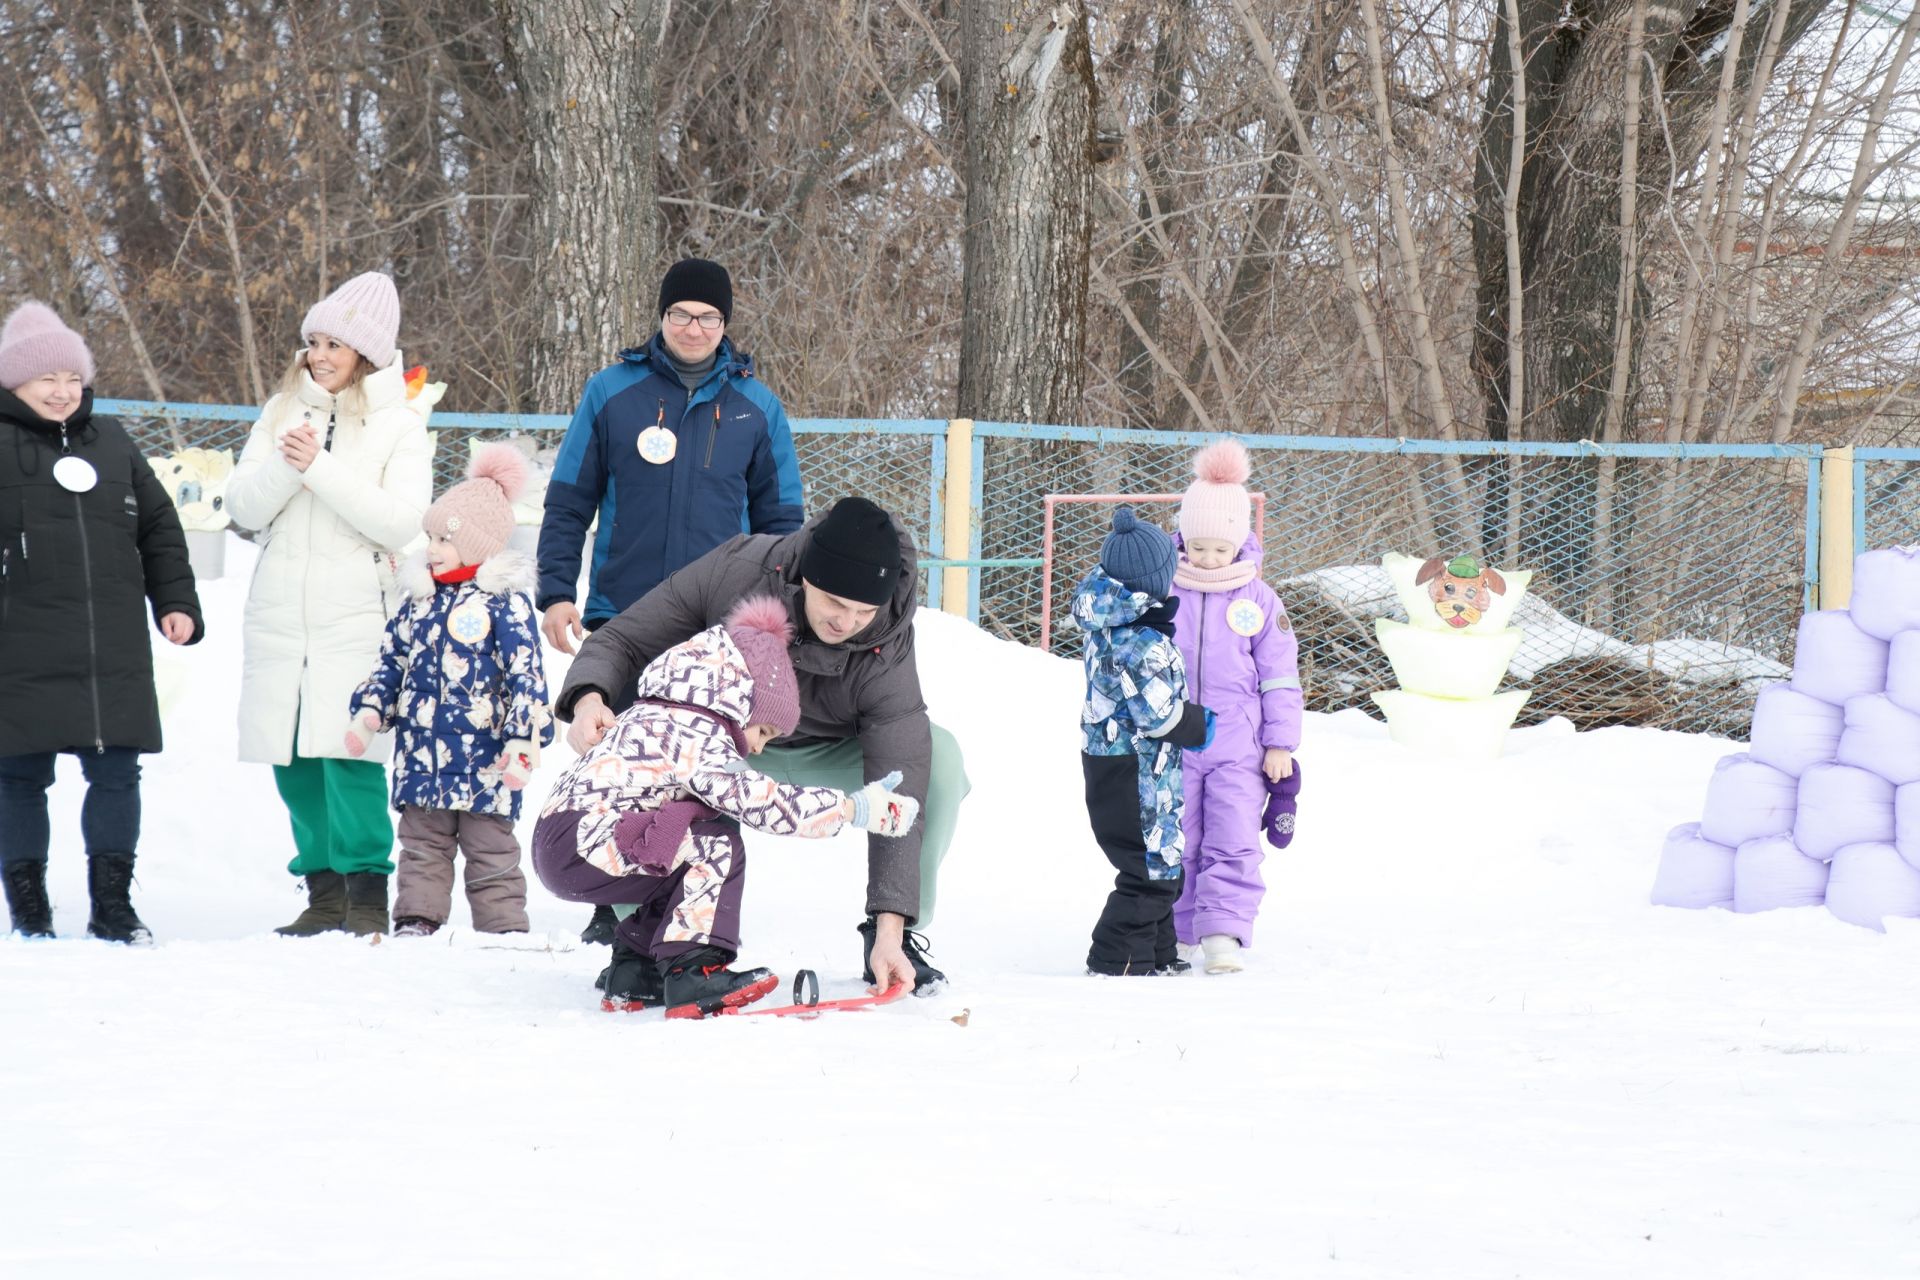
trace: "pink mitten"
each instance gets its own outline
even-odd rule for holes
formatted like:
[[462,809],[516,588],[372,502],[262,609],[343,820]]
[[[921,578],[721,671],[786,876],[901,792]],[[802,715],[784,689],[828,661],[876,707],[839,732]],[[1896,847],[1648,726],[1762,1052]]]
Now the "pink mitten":
[[357,758],[363,755],[380,729],[380,716],[372,709],[363,709],[354,718],[344,736],[344,747],[351,757]]
[[525,787],[539,762],[539,748],[537,743],[530,740],[508,740],[505,746],[505,752],[499,764],[502,770],[501,781],[509,790],[519,790]]

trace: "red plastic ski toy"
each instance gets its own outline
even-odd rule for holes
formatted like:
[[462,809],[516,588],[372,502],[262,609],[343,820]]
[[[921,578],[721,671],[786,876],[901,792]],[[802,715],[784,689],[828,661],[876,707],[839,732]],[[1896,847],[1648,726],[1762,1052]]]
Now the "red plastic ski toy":
[[860,1009],[890,1003],[904,996],[908,989],[905,984],[897,984],[880,994],[849,997],[826,1001],[820,1001],[818,979],[813,970],[802,969],[796,972],[792,990],[793,1004],[769,1008],[732,1008],[724,1010],[720,1016],[743,1016],[812,1017],[826,1011]]

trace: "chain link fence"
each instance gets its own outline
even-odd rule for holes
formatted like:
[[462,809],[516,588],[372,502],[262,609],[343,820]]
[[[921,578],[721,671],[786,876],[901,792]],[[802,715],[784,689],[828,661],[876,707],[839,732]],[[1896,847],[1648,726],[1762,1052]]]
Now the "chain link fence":
[[1920,449],[1902,448],[1856,449],[1854,456],[1854,492],[1855,546],[1864,549],[1920,543]]
[[[1297,632],[1310,708],[1367,707],[1367,693],[1395,683],[1372,632],[1376,617],[1407,618],[1379,560],[1388,551],[1416,556],[1473,554],[1504,568],[1531,569],[1534,575],[1513,621],[1525,634],[1506,686],[1533,690],[1525,720],[1565,714],[1584,727],[1638,723],[1745,737],[1757,688],[1789,675],[1796,627],[1814,582],[1819,449],[1808,446],[1694,447],[1464,444],[1309,438],[1254,438],[1250,487],[1264,495],[1264,578],[1285,600]],[[1010,556],[1043,543],[1047,494],[1179,494],[1191,481],[1191,457],[1207,436],[978,424],[980,556]],[[1040,576],[1021,570],[985,568],[980,575],[978,621],[1012,639],[1078,652],[1068,605],[1074,586],[1096,560],[1113,503],[1057,505],[1052,540],[1051,598],[1043,602]],[[1171,530],[1175,508],[1155,502],[1141,512]]]
[[[1757,688],[1789,675],[1796,626],[1816,584],[1820,451],[1816,446],[1611,446],[1251,437],[1251,488],[1263,494],[1264,576],[1285,601],[1299,638],[1303,681],[1311,709],[1371,708],[1366,694],[1395,683],[1372,632],[1375,618],[1406,618],[1379,560],[1383,554],[1476,555],[1499,567],[1534,573],[1513,623],[1526,633],[1506,686],[1533,691],[1523,722],[1563,714],[1584,727],[1637,723],[1745,737]],[[974,423],[971,436],[970,546],[944,545],[950,503],[946,421],[793,420],[809,512],[820,512],[844,495],[862,493],[897,513],[922,547],[924,596],[1013,641],[1079,652],[1067,606],[1074,586],[1095,561],[1114,504],[1097,502],[1058,505],[1050,546],[1045,535],[1047,495],[1181,495],[1191,478],[1192,453],[1212,437],[1197,434]],[[1920,540],[1920,451],[1870,450],[1854,465],[1861,546]],[[192,446],[240,450],[256,412],[247,406],[167,406],[107,401],[150,457]],[[521,434],[536,457],[552,457],[566,416],[435,415],[437,490],[463,478],[470,442]],[[942,564],[970,568],[967,601],[940,601]],[[1172,529],[1175,502],[1142,504],[1142,514]],[[1042,604],[1045,560],[1051,559],[1051,599]]]

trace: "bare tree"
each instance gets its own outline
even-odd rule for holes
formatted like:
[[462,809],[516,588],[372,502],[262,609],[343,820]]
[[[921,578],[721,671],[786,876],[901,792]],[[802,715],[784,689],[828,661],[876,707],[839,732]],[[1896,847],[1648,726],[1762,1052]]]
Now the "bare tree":
[[651,0],[609,6],[590,0],[501,0],[510,53],[518,77],[532,158],[532,245],[538,304],[524,393],[531,406],[561,406],[576,398],[588,375],[642,331],[651,309],[646,305],[656,274],[654,75],[664,9]]
[[1073,422],[1083,417],[1096,89],[1083,0],[1037,5],[1020,0],[961,0],[961,67],[964,88],[967,184],[961,341],[956,410],[963,417],[1026,422]]

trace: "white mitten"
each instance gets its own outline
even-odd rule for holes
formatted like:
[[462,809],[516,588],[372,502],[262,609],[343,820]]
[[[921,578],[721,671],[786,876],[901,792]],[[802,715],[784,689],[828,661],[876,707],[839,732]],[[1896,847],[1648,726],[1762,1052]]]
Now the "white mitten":
[[351,757],[358,758],[364,754],[379,731],[381,722],[378,713],[370,709],[363,709],[356,714],[344,736],[344,747]]
[[539,745],[532,740],[518,739],[507,741],[501,762],[501,782],[512,791],[525,788],[539,762]]
[[897,770],[849,795],[852,812],[849,821],[876,834],[892,837],[903,835],[912,828],[921,804],[910,796],[898,794],[894,790],[902,780],[902,774]]

